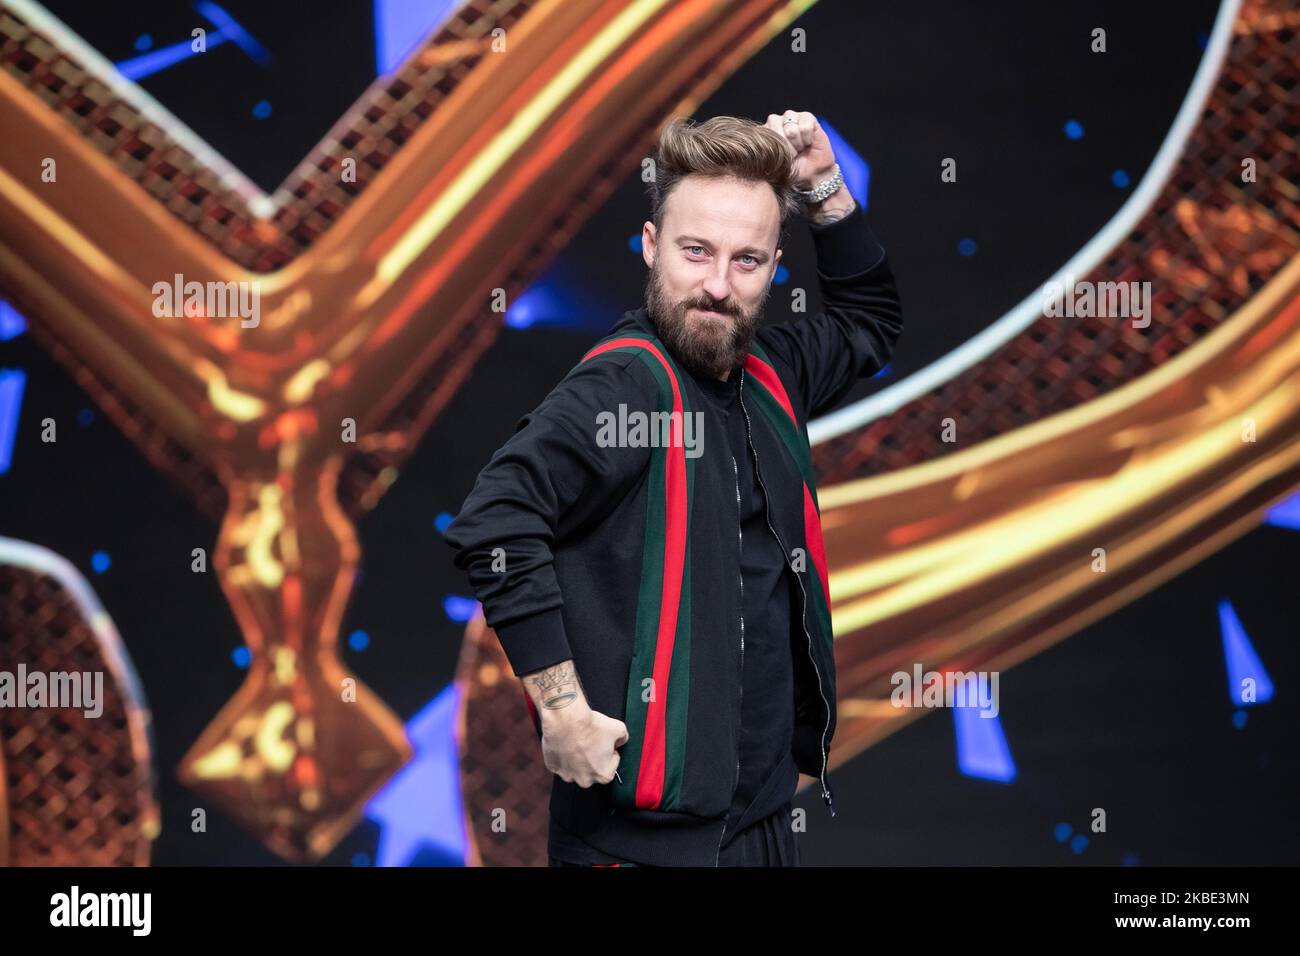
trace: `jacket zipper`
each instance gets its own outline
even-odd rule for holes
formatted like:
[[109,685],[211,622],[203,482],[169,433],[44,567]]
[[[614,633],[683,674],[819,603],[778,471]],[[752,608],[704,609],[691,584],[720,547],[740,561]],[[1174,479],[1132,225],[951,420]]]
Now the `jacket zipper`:
[[[826,735],[829,731],[830,715],[830,708],[825,696],[819,669],[813,653],[811,636],[806,625],[806,614],[807,596],[801,575],[796,574],[802,595],[801,610],[801,624],[807,640],[808,652],[817,677],[819,692],[826,714],[826,721],[821,740],[822,764],[820,778],[823,799],[828,807],[831,817],[835,816],[833,794],[827,784],[826,773],[827,766]],[[787,558],[790,554],[770,520],[770,499],[762,479],[756,450],[753,446],[750,420],[743,401],[744,368],[740,372],[739,397],[741,408],[745,418],[747,443],[753,457],[756,477],[764,495],[767,524]]]
[[[743,583],[743,549],[742,508],[738,477],[738,465],[732,455],[733,473],[735,483],[737,510],[738,550],[738,573],[740,584],[740,603],[739,607],[740,629],[740,655],[739,694],[736,720],[738,729],[740,727],[743,703],[743,674],[744,628],[743,610],[744,606]],[[740,775],[740,743],[739,730],[734,738],[737,758],[735,780],[733,784],[733,801]],[[721,845],[725,837],[727,823],[725,819],[715,859],[715,867],[719,865]],[[730,813],[730,802],[727,811],[728,817]]]

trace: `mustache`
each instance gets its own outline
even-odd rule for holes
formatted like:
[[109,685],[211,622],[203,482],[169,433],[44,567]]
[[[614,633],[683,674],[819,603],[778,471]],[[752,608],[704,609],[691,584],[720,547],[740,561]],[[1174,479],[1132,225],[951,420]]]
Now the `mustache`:
[[721,304],[699,302],[686,304],[683,308],[684,310],[695,309],[705,311],[710,311],[733,316],[738,316],[741,312],[734,306],[725,306]]

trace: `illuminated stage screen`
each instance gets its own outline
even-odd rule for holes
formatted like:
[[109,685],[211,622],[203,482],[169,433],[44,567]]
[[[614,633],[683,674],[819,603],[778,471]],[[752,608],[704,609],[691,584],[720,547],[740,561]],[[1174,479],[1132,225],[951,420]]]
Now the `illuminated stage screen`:
[[[800,866],[1115,867],[1294,865],[1300,858],[1296,621],[1300,620],[1300,15],[1284,0],[1029,3],[618,0],[335,3],[4,2],[0,15],[0,715],[0,861],[13,866],[546,867],[553,777],[538,741],[533,702],[483,604],[510,590],[470,582],[446,536],[494,453],[624,315],[646,303],[648,160],[671,118],[808,116],[844,179],[826,206],[851,205],[886,252],[904,317],[897,345],[791,439],[805,463],[812,570],[792,569],[826,596],[837,717],[823,775],[802,760],[794,808]],[[674,700],[638,706],[627,691],[629,807],[691,806],[673,771]],[[798,215],[787,226],[759,329],[827,313],[822,244]],[[707,643],[736,637],[677,624],[676,639],[707,680]],[[41,675],[95,675],[76,707]],[[690,511],[700,554],[719,546],[700,530],[736,516]],[[651,778],[655,734],[670,736],[665,779]],[[972,674],[977,696],[954,704],[952,674]],[[653,518],[626,529],[639,562]],[[562,616],[571,631],[584,619],[571,592]],[[691,615],[716,599],[698,579]]]

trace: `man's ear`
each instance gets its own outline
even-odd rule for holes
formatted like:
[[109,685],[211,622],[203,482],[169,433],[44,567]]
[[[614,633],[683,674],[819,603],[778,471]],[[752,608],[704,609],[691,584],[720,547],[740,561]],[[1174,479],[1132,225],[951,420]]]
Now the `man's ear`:
[[656,247],[657,241],[654,224],[650,221],[646,221],[643,225],[642,242],[642,253],[645,264],[653,269],[656,252]]
[[776,273],[783,251],[779,247],[776,251],[773,259],[768,281],[768,287],[769,289]]

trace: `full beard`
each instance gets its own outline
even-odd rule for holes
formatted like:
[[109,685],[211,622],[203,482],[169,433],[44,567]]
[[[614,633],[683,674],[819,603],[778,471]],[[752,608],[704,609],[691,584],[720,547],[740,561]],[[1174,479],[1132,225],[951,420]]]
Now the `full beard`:
[[[744,363],[769,291],[765,290],[762,300],[751,313],[732,302],[715,303],[710,300],[690,298],[672,303],[666,298],[657,265],[648,271],[645,294],[648,313],[661,339],[675,360],[697,376],[717,379]],[[731,320],[691,319],[687,314],[692,308],[720,312]]]

